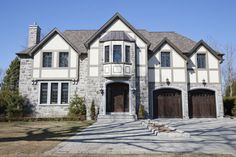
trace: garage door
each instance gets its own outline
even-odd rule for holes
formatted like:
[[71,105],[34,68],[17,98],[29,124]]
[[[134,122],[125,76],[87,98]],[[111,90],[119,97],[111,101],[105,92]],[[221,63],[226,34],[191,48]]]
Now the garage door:
[[199,89],[197,90],[193,90],[189,92],[189,117],[192,118],[215,118],[216,116],[216,111],[215,96],[215,92],[213,91],[203,89]]
[[181,95],[181,91],[173,89],[161,89],[154,91],[153,100],[154,117],[157,118],[182,118],[182,110]]

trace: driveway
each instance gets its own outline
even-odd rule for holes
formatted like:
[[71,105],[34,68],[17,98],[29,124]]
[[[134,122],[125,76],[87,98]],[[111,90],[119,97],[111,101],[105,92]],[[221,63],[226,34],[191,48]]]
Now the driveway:
[[140,121],[121,123],[123,122],[110,122],[104,123],[98,122],[87,128],[83,131],[72,137],[66,141],[61,143],[53,149],[48,152],[50,154],[74,154],[76,153],[95,154],[99,153],[104,154],[149,154],[167,152],[184,152],[207,153],[236,154],[236,119],[192,119],[188,120],[174,119],[175,120],[167,119],[160,119],[157,120],[176,128],[187,132],[191,134],[191,137],[181,137],[177,138],[169,137],[162,137],[154,135],[141,125]]

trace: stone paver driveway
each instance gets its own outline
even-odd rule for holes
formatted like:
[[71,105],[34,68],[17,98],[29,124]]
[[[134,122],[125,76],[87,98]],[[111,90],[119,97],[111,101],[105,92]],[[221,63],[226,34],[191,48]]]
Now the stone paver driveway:
[[161,120],[157,120],[187,132],[191,134],[190,138],[184,137],[180,138],[166,137],[159,137],[154,135],[141,125],[140,121],[121,123],[123,122],[104,123],[98,122],[64,142],[61,143],[53,149],[48,152],[50,154],[80,153],[91,154],[101,153],[108,154],[140,154],[149,153],[149,154],[165,152],[194,152],[211,153],[232,154],[236,155],[236,120],[228,119],[204,119],[176,120],[165,119]]

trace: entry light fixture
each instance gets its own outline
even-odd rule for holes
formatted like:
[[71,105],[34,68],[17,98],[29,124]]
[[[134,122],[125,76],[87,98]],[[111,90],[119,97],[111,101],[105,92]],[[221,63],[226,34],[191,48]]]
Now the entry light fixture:
[[104,93],[104,89],[102,88],[100,88],[100,92],[103,96]]
[[132,93],[135,94],[136,90],[136,88],[131,88]]
[[202,83],[205,87],[206,86],[206,82],[204,78],[202,81]]
[[168,78],[166,78],[166,83],[169,87],[170,83],[170,82]]

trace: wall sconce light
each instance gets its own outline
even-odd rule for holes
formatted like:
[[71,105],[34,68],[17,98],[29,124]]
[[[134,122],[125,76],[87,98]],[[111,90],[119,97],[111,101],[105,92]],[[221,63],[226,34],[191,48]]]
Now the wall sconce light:
[[204,78],[202,81],[202,83],[205,87],[206,86],[206,82]]
[[32,85],[37,85],[37,81],[36,80],[32,80]]
[[103,96],[104,93],[104,89],[102,88],[100,88],[100,92]]
[[73,84],[73,85],[77,85],[78,83],[78,79],[74,79],[72,80]]
[[136,92],[136,88],[131,88],[132,93],[135,94]]
[[170,83],[170,82],[168,78],[166,79],[166,83],[169,87]]

